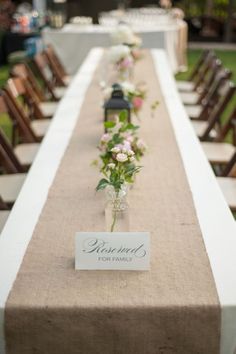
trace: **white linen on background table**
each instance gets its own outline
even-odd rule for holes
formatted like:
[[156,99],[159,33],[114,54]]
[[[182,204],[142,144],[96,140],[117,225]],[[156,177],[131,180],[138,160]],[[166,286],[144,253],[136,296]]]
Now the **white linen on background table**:
[[[99,25],[95,25],[83,26],[67,24],[61,30],[48,29],[43,30],[42,34],[43,40],[45,44],[52,44],[67,70],[69,74],[74,74],[81,63],[82,63],[90,49],[96,46],[109,47],[111,44],[110,34],[114,31],[114,27],[107,27]],[[134,31],[142,38],[144,48],[160,48],[166,50],[168,59],[173,72],[176,73],[181,65],[178,61],[179,54],[178,51],[179,27],[177,23],[175,24],[170,24],[144,27],[138,26],[134,27]]]

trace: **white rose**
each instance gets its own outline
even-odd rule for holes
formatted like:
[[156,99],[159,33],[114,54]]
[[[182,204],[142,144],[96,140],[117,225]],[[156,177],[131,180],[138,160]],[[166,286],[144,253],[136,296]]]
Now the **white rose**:
[[111,35],[112,40],[114,44],[120,44],[127,43],[127,44],[131,43],[132,39],[134,35],[132,30],[129,26],[122,24],[123,25],[119,25]]
[[136,155],[135,154],[133,150],[129,150],[128,153],[128,155],[132,157],[132,156]]
[[113,163],[109,163],[107,166],[108,168],[112,170],[113,169],[115,168],[115,164]]
[[127,81],[123,82],[121,85],[123,90],[126,95],[129,93],[134,93],[136,89],[135,90],[135,86],[131,83]]
[[108,57],[111,62],[115,64],[116,63],[130,55],[130,49],[128,46],[124,45],[116,45],[118,46],[113,46],[109,49],[108,53]]
[[121,149],[120,148],[115,146],[115,148],[114,146],[111,150],[111,152],[116,153],[120,153]]
[[129,159],[130,162],[133,162],[135,159],[134,155],[133,157],[132,155]]
[[128,160],[128,156],[126,154],[122,153],[118,153],[116,157],[116,160],[119,162],[126,162]]

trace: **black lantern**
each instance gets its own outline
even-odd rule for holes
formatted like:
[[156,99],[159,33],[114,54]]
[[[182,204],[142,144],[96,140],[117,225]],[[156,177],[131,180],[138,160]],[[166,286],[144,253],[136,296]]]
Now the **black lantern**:
[[105,121],[114,121],[115,117],[121,113],[121,111],[126,111],[127,113],[127,118],[128,122],[131,122],[131,105],[129,101],[124,97],[124,94],[120,85],[118,84],[113,84],[112,88],[113,90],[110,99],[107,100],[104,105]]

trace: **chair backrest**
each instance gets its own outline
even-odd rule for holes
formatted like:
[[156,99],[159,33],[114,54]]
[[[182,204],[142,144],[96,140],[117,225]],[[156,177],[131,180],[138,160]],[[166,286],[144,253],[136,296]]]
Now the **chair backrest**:
[[196,103],[200,104],[211,90],[211,89],[214,85],[217,75],[217,74],[222,68],[222,62],[218,59],[213,58],[213,59],[209,64],[209,73],[206,79],[205,80],[204,85],[202,89],[202,91],[199,96],[198,102]]
[[15,77],[19,77],[25,79],[30,86],[34,93],[37,97],[39,102],[44,101],[46,98],[44,94],[39,85],[35,76],[28,65],[25,63],[22,63],[14,65],[10,72],[11,76]]
[[[8,82],[4,89],[2,94],[6,105],[8,110],[8,113],[13,123],[13,127],[15,131],[16,128],[18,132],[20,137],[23,142],[28,143],[38,142],[39,140],[34,133],[30,126],[30,121],[28,117],[26,115],[24,110],[17,100],[17,99],[12,92],[9,85],[8,86]],[[16,91],[14,87],[13,92]]]
[[235,106],[228,119],[226,119],[226,122],[222,128],[221,132],[220,132],[219,136],[216,140],[216,141],[221,142],[223,142],[229,133],[232,132],[232,141],[234,146],[236,146],[236,106]]
[[48,62],[54,75],[56,78],[58,85],[65,86],[66,86],[65,81],[64,83],[63,77],[67,76],[66,72],[60,61],[55,52],[52,46],[48,46],[45,50],[45,55],[47,56]]
[[208,120],[209,117],[211,112],[217,103],[220,97],[221,87],[224,86],[227,81],[231,78],[232,74],[232,72],[227,69],[222,68],[216,73],[214,81],[211,86],[209,90],[202,101],[201,102],[203,108],[199,117],[200,120]]
[[212,65],[212,62],[216,60],[216,56],[213,51],[209,51],[206,57],[202,66],[199,71],[198,75],[195,82],[194,90],[198,90],[200,87],[205,86],[205,81],[210,70]]
[[202,141],[208,140],[209,136],[210,133],[213,128],[217,128],[218,136],[220,136],[222,129],[222,125],[220,120],[222,114],[234,95],[236,90],[236,88],[235,84],[231,81],[226,81],[228,82],[225,82],[224,86],[221,90],[222,95],[210,114],[207,127],[204,132],[200,138],[201,142]]
[[199,73],[199,72],[204,64],[205,61],[210,52],[209,50],[204,50],[201,54],[201,55],[192,72],[189,77],[189,81],[194,81]]
[[40,102],[38,97],[27,78],[19,77],[13,77],[8,80],[7,85],[7,86],[9,90],[16,99],[20,96],[23,98],[24,103],[20,108],[24,110],[24,114],[30,118],[28,119],[34,119],[36,118],[41,119],[45,118],[39,106]]
[[52,72],[50,67],[46,56],[45,53],[38,53],[34,58],[34,62],[36,67],[38,70],[39,75],[44,83],[45,86],[51,96],[54,100],[58,100],[56,96],[55,97],[54,89],[56,82],[56,80]]
[[10,144],[1,128],[0,129],[0,155],[1,167],[3,168],[5,172],[10,174],[14,173],[18,173],[25,172],[25,170],[17,158]]

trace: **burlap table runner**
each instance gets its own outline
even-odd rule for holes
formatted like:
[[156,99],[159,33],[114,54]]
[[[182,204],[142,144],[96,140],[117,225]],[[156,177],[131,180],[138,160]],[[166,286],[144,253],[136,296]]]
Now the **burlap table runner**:
[[[220,307],[212,274],[196,215],[191,194],[168,114],[162,96],[150,53],[146,52],[145,59],[138,63],[136,70],[136,81],[146,80],[148,89],[148,98],[141,116],[141,135],[149,146],[149,150],[142,162],[143,168],[129,197],[131,212],[131,231],[151,231],[151,270],[147,272],[105,271],[74,271],[75,235],[76,231],[105,231],[104,203],[103,194],[94,192],[99,176],[96,169],[90,166],[91,161],[97,156],[96,146],[103,131],[102,124],[103,113],[99,103],[101,99],[97,72],[87,92],[80,116],[67,150],[60,166],[14,285],[7,302],[5,314],[5,331],[8,354],[173,354],[219,354],[220,326]],[[157,99],[161,102],[153,118],[150,113],[150,104]]]

